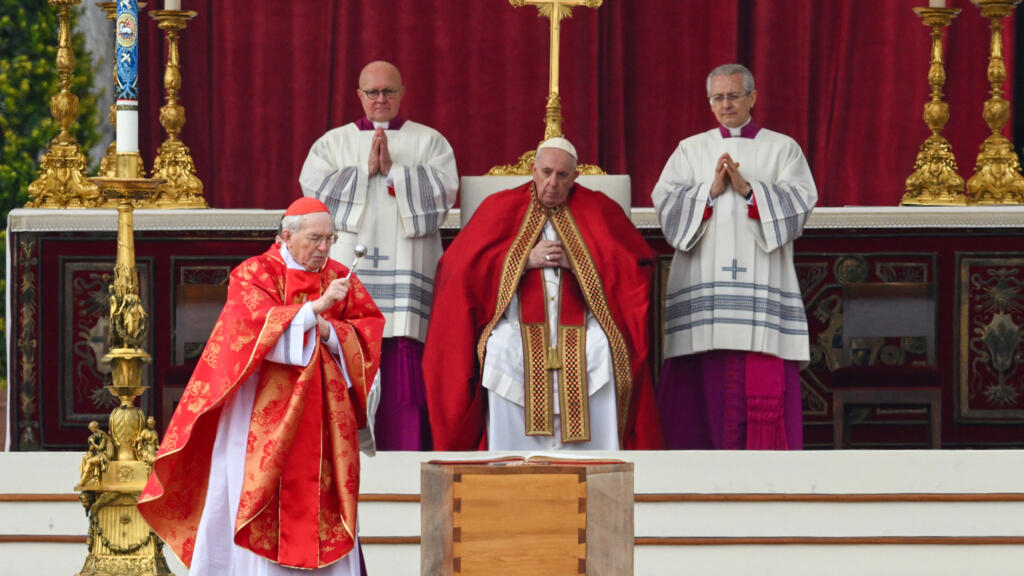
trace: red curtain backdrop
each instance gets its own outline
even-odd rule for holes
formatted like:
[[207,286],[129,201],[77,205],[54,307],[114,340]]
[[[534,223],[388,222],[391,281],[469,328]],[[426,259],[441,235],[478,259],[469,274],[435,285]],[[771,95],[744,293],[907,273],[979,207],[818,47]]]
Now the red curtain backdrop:
[[[579,8],[562,25],[560,85],[566,136],[574,141],[584,161],[632,178],[634,206],[650,206],[650,192],[675,144],[684,137],[715,126],[704,91],[706,74],[716,65],[734,60],[750,66],[757,80],[758,101],[753,114],[761,125],[793,136],[802,146],[813,169],[823,206],[897,204],[919,148],[928,133],[921,110],[928,97],[929,33],[912,10],[928,0],[606,0],[598,10]],[[438,128],[453,145],[461,175],[482,175],[492,166],[513,162],[543,138],[543,115],[548,86],[549,23],[533,7],[513,8],[507,0],[294,0],[287,2],[240,0],[183,0],[183,7],[199,13],[182,35],[183,102],[189,118],[181,136],[192,152],[210,204],[217,208],[282,208],[301,193],[296,180],[311,143],[327,130],[363,115],[355,92],[362,65],[377,58],[391,61],[401,69],[407,92],[401,108],[405,117]],[[989,89],[986,72],[990,33],[987,21],[969,0],[950,0],[950,6],[963,9],[946,33],[947,96],[952,117],[945,131],[965,179],[972,175],[978,148],[989,131],[980,114]],[[154,21],[144,16],[141,143],[148,167],[163,136],[158,120],[165,48]],[[1012,79],[1013,17],[1004,27],[1004,56]],[[151,0],[151,8],[162,8],[162,0]]]

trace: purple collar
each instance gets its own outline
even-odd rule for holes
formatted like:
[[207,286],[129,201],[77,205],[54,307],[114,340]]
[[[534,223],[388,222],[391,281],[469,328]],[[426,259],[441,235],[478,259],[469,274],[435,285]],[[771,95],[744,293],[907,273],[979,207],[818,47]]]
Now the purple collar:
[[[761,127],[752,120],[740,129],[740,133],[738,137],[743,138],[747,138],[754,139],[761,128]],[[723,138],[730,138],[731,134],[729,129],[719,124],[718,128]]]
[[[359,130],[374,131],[375,127],[372,121],[368,120],[365,116],[354,122]],[[397,116],[389,122],[388,130],[399,130],[406,121],[403,117]]]

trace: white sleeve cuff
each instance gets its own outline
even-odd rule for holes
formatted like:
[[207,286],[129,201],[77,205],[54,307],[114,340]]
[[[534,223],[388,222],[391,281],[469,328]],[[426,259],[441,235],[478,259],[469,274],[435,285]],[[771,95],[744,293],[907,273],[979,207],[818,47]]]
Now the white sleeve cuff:
[[311,303],[306,303],[300,309],[267,356],[267,360],[283,364],[305,366],[311,360],[318,336],[316,332],[317,322],[316,315],[313,313]]

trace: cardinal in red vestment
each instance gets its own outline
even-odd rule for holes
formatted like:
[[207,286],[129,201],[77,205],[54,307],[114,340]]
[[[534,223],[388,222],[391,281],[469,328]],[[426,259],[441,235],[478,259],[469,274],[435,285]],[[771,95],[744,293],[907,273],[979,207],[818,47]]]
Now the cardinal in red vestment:
[[261,255],[246,260],[231,272],[227,301],[164,436],[148,482],[137,506],[150,525],[190,569],[190,574],[276,574],[286,567],[318,570],[323,573],[357,575],[362,572],[356,527],[360,471],[360,437],[368,437],[367,399],[378,371],[384,318],[362,284],[345,266],[327,257],[336,235],[328,208],[318,200],[305,197],[293,203],[285,213],[278,242]]
[[444,254],[438,268],[432,318],[425,347],[424,370],[431,427],[436,450],[627,449],[660,449],[663,436],[654,403],[648,352],[649,334],[648,315],[654,254],[620,206],[603,194],[577,185],[577,156],[572,143],[561,137],[547,140],[537,150],[531,183],[487,197]]

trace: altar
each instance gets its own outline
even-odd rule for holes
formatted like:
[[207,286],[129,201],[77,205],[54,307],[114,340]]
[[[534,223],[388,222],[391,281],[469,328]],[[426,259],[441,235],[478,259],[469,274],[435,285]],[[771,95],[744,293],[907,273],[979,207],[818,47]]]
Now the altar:
[[[838,366],[842,323],[842,286],[858,282],[926,282],[935,284],[938,363],[942,376],[942,443],[945,448],[1024,447],[1024,354],[1019,353],[1024,320],[1024,207],[855,207],[815,209],[796,248],[796,263],[811,332],[812,361],[801,373],[807,449],[832,448],[831,372]],[[109,312],[106,298],[115,256],[116,213],[108,210],[17,210],[11,211],[8,222],[7,313],[10,426],[8,435],[11,450],[80,450],[89,420],[104,420],[114,401],[102,388],[110,369],[102,364]],[[150,390],[140,398],[145,411],[155,416],[163,429],[216,316],[230,269],[246,258],[262,252],[274,238],[282,212],[259,210],[140,210],[135,213],[135,244],[143,303],[152,320],[147,347],[154,356],[143,377]],[[853,414],[859,423],[854,447],[923,447],[927,444],[926,415],[918,409],[869,409]],[[655,284],[659,302],[671,257],[652,208],[632,208],[631,219],[661,256]],[[444,236],[449,241],[461,227],[459,210],[453,210],[444,223]],[[651,318],[652,334],[661,334],[662,312],[658,304]],[[662,361],[658,345],[652,368],[656,373]]]

